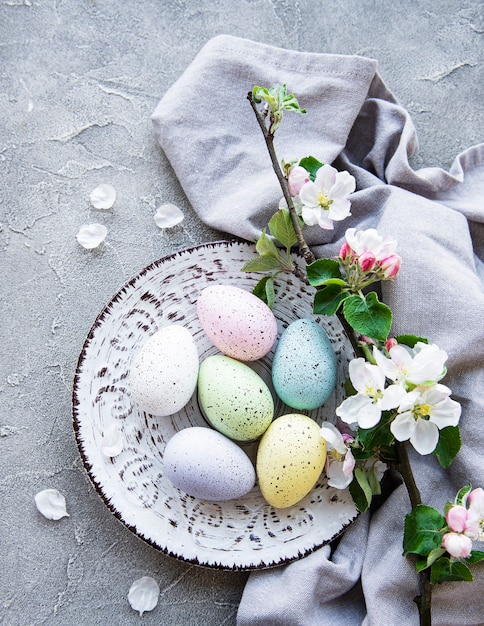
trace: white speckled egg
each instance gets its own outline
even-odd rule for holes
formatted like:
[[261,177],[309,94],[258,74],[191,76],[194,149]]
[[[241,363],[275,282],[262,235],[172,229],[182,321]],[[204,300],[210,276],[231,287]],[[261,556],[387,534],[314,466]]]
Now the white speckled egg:
[[255,470],[249,458],[239,446],[217,431],[202,427],[188,427],[176,433],[168,442],[165,448],[163,459],[165,474],[176,487],[190,495],[204,500],[215,501],[224,501],[239,498],[247,494],[253,487],[255,483]]
[[300,319],[291,323],[281,335],[274,356],[272,367],[272,379],[275,390],[280,399],[292,408],[300,410],[312,410],[324,404],[334,391],[337,378],[337,367],[335,354],[331,343],[324,330],[314,321],[307,319]]
[[192,335],[185,327],[174,324],[165,327],[158,331],[148,339],[135,356],[130,374],[130,381],[132,396],[136,403],[142,410],[154,415],[166,416],[178,412],[188,403],[196,388],[199,365],[198,352]]
[[326,458],[326,443],[320,434],[320,426],[313,420],[307,416],[299,414],[288,414],[275,419],[262,437],[258,449],[256,467],[257,476],[263,497],[268,503],[277,508],[284,508],[292,506],[297,503],[309,493],[316,483],[323,469]]
[[273,419],[274,411],[274,404],[271,392],[260,376],[246,364],[221,354],[207,357],[200,365],[198,381],[198,396],[200,404],[206,418],[213,427],[231,439],[242,442],[252,441],[258,438],[268,427]]
[[200,292],[197,303],[197,310],[199,319],[204,330],[210,340],[220,351],[226,355],[242,361],[253,361],[259,359],[268,353],[272,347],[277,337],[277,322],[270,308],[261,300],[250,292],[234,286],[217,284],[207,287]]

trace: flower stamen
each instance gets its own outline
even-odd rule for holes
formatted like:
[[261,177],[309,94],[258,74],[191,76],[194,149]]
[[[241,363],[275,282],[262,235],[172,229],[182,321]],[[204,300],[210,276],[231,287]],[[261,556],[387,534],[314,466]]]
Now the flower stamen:
[[329,210],[330,207],[333,202],[334,201],[322,192],[321,191],[318,195],[318,203],[320,207],[324,210]]

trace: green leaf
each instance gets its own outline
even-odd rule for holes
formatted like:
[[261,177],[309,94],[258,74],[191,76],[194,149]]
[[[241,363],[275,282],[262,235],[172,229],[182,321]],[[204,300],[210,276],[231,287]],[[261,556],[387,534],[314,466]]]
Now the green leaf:
[[441,557],[433,563],[431,570],[431,584],[439,584],[448,581],[456,581],[473,582],[473,576],[468,567],[462,561],[453,561],[446,557]]
[[343,292],[340,285],[327,285],[318,290],[315,295],[314,300],[313,311],[315,314],[326,315],[334,315],[342,303],[350,295],[346,292]]
[[442,535],[441,531],[446,525],[445,518],[435,509],[426,505],[417,505],[405,518],[405,524],[403,546],[405,555],[410,553],[419,554],[423,556],[428,556],[433,549],[441,547],[442,539]]
[[446,550],[445,549],[440,547],[441,548],[436,548],[432,550],[431,551],[428,556],[426,561],[427,565],[427,566],[431,566],[434,562],[444,554],[445,554]]
[[264,258],[271,258],[277,260],[277,264],[272,267],[272,269],[279,268],[286,270],[292,270],[293,268],[292,262],[279,250],[274,242],[267,234],[265,227],[261,232],[260,236],[256,243],[256,249],[260,256]]
[[258,253],[262,256],[271,256],[277,259],[278,253],[278,249],[274,242],[267,234],[265,227],[261,232],[260,236],[256,243],[256,249]]
[[468,495],[472,489],[472,484],[468,484],[461,488],[457,494],[455,499],[455,503],[459,505],[463,505]]
[[270,309],[272,309],[274,305],[275,297],[273,276],[266,276],[259,281],[251,292],[258,297],[269,306]]
[[373,467],[370,467],[367,472],[368,481],[373,495],[380,495],[381,493],[381,485],[377,478]]
[[270,98],[274,103],[275,101],[274,97],[270,95],[269,91],[267,88],[259,86],[254,86],[252,90],[252,94],[253,98],[256,103],[260,103],[263,100],[268,101]]
[[415,565],[416,569],[417,574],[418,573],[422,571],[428,567],[426,558],[421,556],[417,556],[416,559]]
[[300,159],[299,165],[306,169],[308,171],[310,179],[314,181],[317,172],[323,164],[313,156],[308,156]]
[[439,439],[436,448],[432,454],[436,455],[441,466],[445,469],[451,465],[461,447],[461,441],[460,430],[458,426],[449,426],[439,431]]
[[368,293],[364,298],[359,295],[352,295],[345,299],[343,310],[344,316],[351,327],[361,334],[379,341],[385,341],[389,333],[392,321],[392,313],[390,308],[379,301],[376,293],[372,291]]
[[398,343],[406,345],[413,349],[417,342],[421,342],[427,344],[428,344],[428,340],[425,338],[417,336],[410,334],[402,334],[404,335],[399,335],[396,339]]
[[429,554],[427,558],[421,556],[417,556],[416,563],[416,571],[419,572],[429,567],[431,567],[434,562],[445,554],[446,550],[442,548],[434,548]]
[[394,437],[390,430],[390,425],[394,415],[389,411],[384,411],[378,424],[369,429],[358,428],[358,438],[365,449],[371,450],[375,450],[382,447],[390,447],[394,440]]
[[476,563],[484,560],[484,551],[472,550],[469,556],[464,559],[467,563]]
[[298,242],[289,211],[288,209],[279,209],[272,217],[269,222],[270,233],[287,249],[289,249]]
[[362,448],[352,446],[352,453],[356,461],[357,460],[367,460],[375,455],[373,450],[365,450]]
[[312,263],[307,265],[306,269],[308,281],[311,285],[316,287],[325,285],[328,280],[335,279],[341,280],[342,284],[346,284],[341,273],[339,263],[332,259],[318,259]]
[[254,86],[252,90],[252,97],[255,103],[260,103],[264,100],[268,105],[270,109],[270,116],[271,124],[270,131],[273,135],[282,121],[283,110],[288,110],[302,114],[306,114],[306,110],[301,108],[297,100],[293,94],[287,94],[286,84],[274,86],[268,89],[260,86]]
[[362,468],[357,468],[354,473],[354,478],[349,487],[350,493],[359,511],[364,512],[370,505],[372,498],[372,491],[367,478],[366,473]]
[[267,272],[276,269],[280,267],[278,259],[270,256],[266,256],[264,257],[256,257],[247,261],[241,269],[241,271],[246,272]]
[[301,108],[298,101],[293,94],[288,94],[283,97],[283,107],[284,109],[296,112],[300,114],[305,114],[306,110]]

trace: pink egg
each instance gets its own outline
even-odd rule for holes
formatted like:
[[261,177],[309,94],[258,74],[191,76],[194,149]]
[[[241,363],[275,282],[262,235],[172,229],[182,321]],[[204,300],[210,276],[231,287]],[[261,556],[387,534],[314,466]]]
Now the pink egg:
[[277,337],[277,321],[270,308],[261,300],[250,292],[234,286],[217,284],[207,287],[200,292],[197,303],[197,310],[199,319],[204,330],[210,340],[223,354],[242,361],[254,361],[261,358],[269,352],[274,344]]

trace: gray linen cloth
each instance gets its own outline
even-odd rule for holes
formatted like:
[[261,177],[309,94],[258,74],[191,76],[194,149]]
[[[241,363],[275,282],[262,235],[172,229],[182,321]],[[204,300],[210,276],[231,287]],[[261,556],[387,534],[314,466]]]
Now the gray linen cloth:
[[[463,448],[449,470],[442,470],[434,457],[409,452],[424,502],[441,510],[463,484],[484,487],[484,327],[483,323],[484,233],[484,144],[472,147],[456,157],[449,171],[434,167],[414,171],[408,161],[418,148],[413,122],[379,78],[376,61],[361,57],[306,53],[276,48],[251,41],[222,35],[210,40],[176,83],[169,89],[152,115],[155,134],[195,211],[203,221],[216,229],[254,241],[278,205],[281,195],[261,133],[245,94],[255,85],[269,86],[284,83],[308,112],[305,117],[287,113],[274,141],[279,158],[291,159],[311,155],[340,169],[347,169],[357,179],[357,190],[352,197],[352,216],[328,232],[312,226],[306,236],[318,256],[336,256],[347,228],[377,228],[381,234],[394,236],[404,263],[396,281],[383,285],[383,298],[395,313],[392,334],[411,333],[424,336],[448,352],[448,373],[444,380],[463,407],[461,422]],[[404,487],[400,485],[373,515],[364,514],[347,530],[334,551],[327,546],[292,564],[251,574],[238,609],[238,625],[357,625],[418,625],[418,614],[413,599],[419,588],[412,562],[402,556],[403,519],[411,507]],[[484,624],[484,564],[473,566],[474,583],[446,583],[433,589],[433,626]]]

